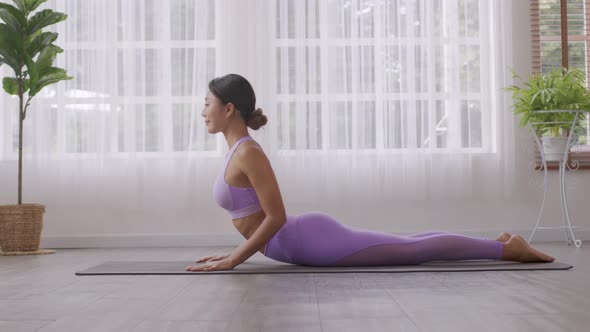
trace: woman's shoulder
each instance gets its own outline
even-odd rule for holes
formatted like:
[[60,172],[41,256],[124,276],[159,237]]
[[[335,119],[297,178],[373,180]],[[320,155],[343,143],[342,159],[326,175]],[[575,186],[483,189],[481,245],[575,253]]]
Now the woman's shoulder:
[[248,140],[246,140],[239,145],[237,149],[236,153],[242,153],[242,154],[250,152],[253,150],[258,150],[263,151],[262,148],[259,143],[252,139]]
[[240,144],[235,152],[236,157],[242,162],[255,161],[262,159],[267,159],[263,149],[256,141],[252,140],[247,140]]

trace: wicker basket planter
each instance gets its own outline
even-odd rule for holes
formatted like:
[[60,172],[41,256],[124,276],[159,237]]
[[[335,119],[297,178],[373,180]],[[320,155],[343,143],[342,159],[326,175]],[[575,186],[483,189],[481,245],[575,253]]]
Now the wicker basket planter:
[[39,250],[40,239],[43,226],[43,215],[45,211],[45,206],[40,204],[22,204],[20,205],[0,205],[0,248],[4,254],[15,253],[48,253]]

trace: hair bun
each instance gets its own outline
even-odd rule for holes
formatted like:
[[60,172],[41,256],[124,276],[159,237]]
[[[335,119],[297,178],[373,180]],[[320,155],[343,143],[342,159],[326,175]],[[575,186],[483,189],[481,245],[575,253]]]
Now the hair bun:
[[268,119],[267,118],[263,113],[262,109],[260,108],[256,108],[250,115],[248,119],[247,124],[251,129],[257,130],[262,126],[263,126],[267,123]]

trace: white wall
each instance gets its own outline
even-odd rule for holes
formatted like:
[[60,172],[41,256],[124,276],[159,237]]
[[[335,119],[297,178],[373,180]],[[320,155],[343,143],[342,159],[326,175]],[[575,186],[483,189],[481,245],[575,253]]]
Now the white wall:
[[[183,169],[158,184],[147,176],[158,164],[152,162],[143,164],[139,171],[146,175],[142,180],[142,192],[127,192],[124,175],[111,185],[122,188],[119,197],[103,197],[100,192],[89,192],[84,188],[92,188],[93,179],[71,179],[70,191],[42,195],[35,192],[35,169],[25,168],[25,202],[41,202],[46,205],[45,224],[41,246],[46,248],[73,247],[146,246],[236,245],[244,240],[234,228],[228,215],[213,202],[211,193],[213,181],[203,184],[195,182],[190,168]],[[308,202],[304,193],[296,192],[287,185],[293,179],[287,179],[286,174],[277,173],[288,215],[310,211],[322,211],[330,214],[348,225],[388,232],[404,233],[428,230],[443,230],[472,235],[493,237],[503,230],[528,236],[534,225],[542,198],[542,173],[529,170],[525,148],[530,140],[525,130],[516,126],[516,150],[522,152],[517,161],[517,199],[513,201],[462,201],[418,202],[414,204],[379,201],[346,203],[326,200],[319,202]],[[590,172],[585,169],[567,174],[570,213],[574,226],[582,227],[575,234],[583,239],[589,239],[588,232],[590,206],[584,196],[590,186]],[[514,68],[521,74],[529,73],[531,67],[530,52],[531,48],[528,1],[513,1]],[[136,209],[129,209],[126,204],[139,196],[147,202],[151,199],[166,200],[173,189],[175,181],[193,181],[199,194],[168,203],[169,209],[154,209],[138,204]],[[556,171],[551,171],[550,192],[547,198],[542,225],[561,225],[562,221]],[[16,183],[3,183],[0,192],[0,204],[14,204],[16,197]],[[564,240],[563,232],[555,230],[540,230],[535,237],[536,240]],[[16,179],[16,163],[0,163],[0,179]],[[213,180],[220,165],[219,160],[204,159],[206,171]],[[64,164],[60,170],[67,173],[67,168],[77,166]],[[108,205],[108,210],[100,209]],[[56,188],[64,186],[56,184]]]

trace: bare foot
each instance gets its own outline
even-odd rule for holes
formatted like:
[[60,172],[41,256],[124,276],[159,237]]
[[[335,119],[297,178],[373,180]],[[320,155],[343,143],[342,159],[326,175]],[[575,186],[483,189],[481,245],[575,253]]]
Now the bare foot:
[[555,258],[551,256],[545,254],[533,248],[529,245],[525,239],[518,235],[513,235],[503,246],[503,250],[502,259],[506,260],[522,262],[551,262],[555,260]]
[[506,232],[502,232],[496,239],[496,241],[506,242],[507,241],[511,238],[512,235]]

